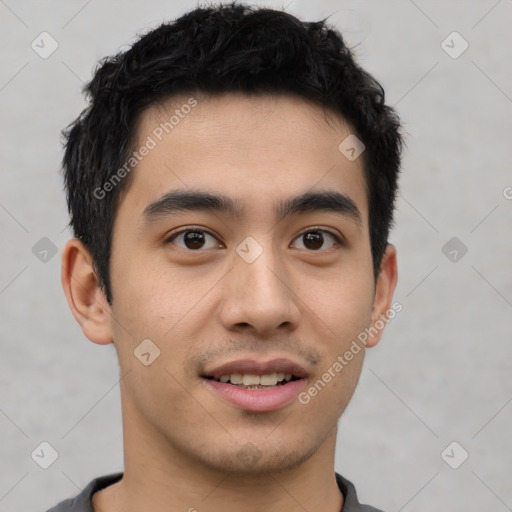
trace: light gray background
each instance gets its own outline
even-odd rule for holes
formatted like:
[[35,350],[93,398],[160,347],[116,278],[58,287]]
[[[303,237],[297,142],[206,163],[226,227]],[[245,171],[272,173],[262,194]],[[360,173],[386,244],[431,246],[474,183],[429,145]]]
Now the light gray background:
[[[380,345],[368,351],[358,389],[340,424],[335,468],[355,483],[361,500],[390,511],[512,511],[512,452],[511,309],[512,305],[511,250],[512,190],[511,154],[512,94],[512,1],[394,1],[267,1],[309,21],[332,15],[330,21],[341,29],[360,62],[384,84],[389,104],[396,105],[408,132],[396,226],[391,238],[398,248],[400,273],[396,297],[404,310],[389,324]],[[1,351],[0,428],[1,439],[0,512],[41,511],[76,493],[93,477],[123,469],[121,418],[117,360],[113,346],[101,347],[87,340],[70,314],[60,284],[60,250],[70,236],[59,168],[61,159],[60,132],[83,108],[82,83],[89,80],[96,61],[132,42],[135,35],[196,5],[191,1],[26,1],[0,0],[0,148],[0,228],[1,232],[0,299]],[[48,441],[60,454],[55,463],[44,471],[29,456],[42,441]],[[470,44],[468,50],[454,60],[442,49],[441,42],[455,30]],[[42,59],[30,46],[42,31],[48,31],[60,46],[48,59]],[[440,454],[454,440],[470,454],[458,469],[451,469]],[[45,236],[59,248],[59,253],[44,264],[32,252],[32,247]],[[456,235],[469,251],[455,263],[442,253],[443,244]],[[459,448],[449,454],[456,462],[461,453]],[[448,44],[460,49],[459,43],[448,38]]]

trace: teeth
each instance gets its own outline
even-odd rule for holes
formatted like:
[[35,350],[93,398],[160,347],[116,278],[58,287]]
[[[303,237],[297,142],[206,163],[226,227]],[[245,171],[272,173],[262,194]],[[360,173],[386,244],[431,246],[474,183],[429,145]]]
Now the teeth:
[[290,381],[292,377],[291,373],[276,372],[259,376],[254,374],[231,374],[222,375],[219,380],[223,383],[230,383],[235,385],[254,386],[262,385],[263,386],[275,386],[279,382],[286,381]]
[[268,374],[260,376],[259,379],[259,383],[263,385],[267,385],[271,386],[276,385],[278,381],[276,372],[271,374]]
[[229,376],[229,380],[230,380],[232,384],[243,384],[243,378],[242,374],[233,374]]
[[243,383],[245,386],[258,385],[260,384],[260,377],[257,375],[248,374],[244,374],[243,377]]

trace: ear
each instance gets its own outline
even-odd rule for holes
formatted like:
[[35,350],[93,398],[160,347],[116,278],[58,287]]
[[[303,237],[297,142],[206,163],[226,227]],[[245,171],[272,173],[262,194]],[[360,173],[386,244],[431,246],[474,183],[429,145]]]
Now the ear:
[[81,241],[75,238],[68,241],[65,245],[62,256],[62,269],[61,280],[68,304],[75,318],[80,325],[85,336],[96,344],[106,344],[114,342],[111,331],[111,309],[102,290],[100,289],[98,277],[95,271],[91,254]]
[[382,260],[380,273],[377,279],[374,301],[371,314],[371,323],[368,329],[370,334],[367,341],[366,346],[369,347],[375,346],[379,341],[381,337],[383,329],[388,319],[392,304],[392,300],[397,280],[397,265],[396,250],[393,245],[388,244]]

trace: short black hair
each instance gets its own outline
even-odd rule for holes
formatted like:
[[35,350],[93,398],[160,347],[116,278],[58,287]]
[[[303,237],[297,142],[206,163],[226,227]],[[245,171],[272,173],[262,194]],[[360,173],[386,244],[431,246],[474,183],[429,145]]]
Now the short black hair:
[[74,234],[91,252],[99,282],[110,305],[112,301],[109,267],[114,219],[121,194],[129,184],[129,175],[106,193],[104,188],[128,159],[135,139],[137,119],[145,108],[179,94],[204,93],[211,95],[236,92],[250,94],[280,93],[297,95],[337,113],[348,122],[366,148],[362,154],[369,211],[369,228],[374,277],[378,277],[392,224],[403,140],[400,131],[400,120],[393,108],[385,104],[384,89],[372,76],[357,64],[339,32],[326,24],[326,19],[316,22],[304,22],[286,12],[233,2],[199,7],[170,22],[164,23],[142,36],[126,51],[100,60],[92,80],[83,88],[90,105],[62,132],[64,145],[63,170],[70,220]]

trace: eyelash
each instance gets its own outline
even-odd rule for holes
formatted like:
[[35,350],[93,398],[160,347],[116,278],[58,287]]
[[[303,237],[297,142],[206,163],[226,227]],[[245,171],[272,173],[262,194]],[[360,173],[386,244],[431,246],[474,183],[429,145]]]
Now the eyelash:
[[[334,240],[336,245],[340,246],[344,245],[344,243],[339,235],[336,234],[329,230],[319,227],[312,226],[308,228],[296,236],[295,240],[308,233],[313,232],[319,232],[326,233],[331,236]],[[205,233],[214,238],[217,239],[217,236],[205,229],[200,228],[191,226],[191,227],[186,228],[172,234],[165,239],[165,243],[171,243],[178,236],[190,231],[195,231]],[[189,252],[205,252],[205,250],[197,249],[199,250],[194,250],[186,248],[179,247],[179,249]],[[307,252],[324,252],[330,249],[310,250]]]

